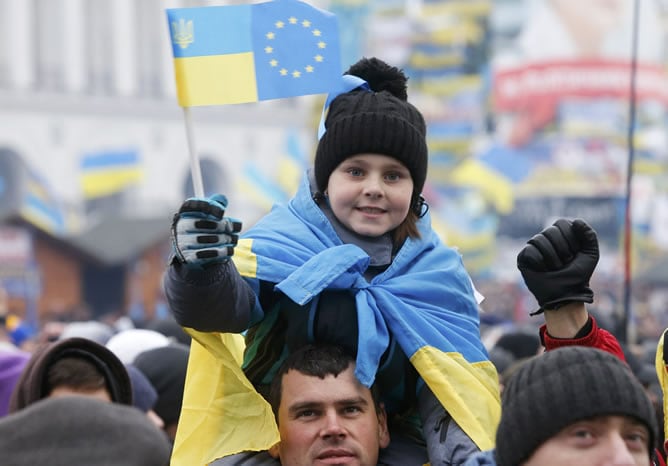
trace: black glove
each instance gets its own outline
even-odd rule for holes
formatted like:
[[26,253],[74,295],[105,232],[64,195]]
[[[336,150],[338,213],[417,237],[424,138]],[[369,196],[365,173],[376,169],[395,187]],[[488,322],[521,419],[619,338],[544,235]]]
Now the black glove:
[[588,285],[599,259],[599,250],[596,232],[582,219],[573,220],[559,219],[552,225],[530,239],[517,256],[517,266],[521,273],[527,286],[541,306],[533,315],[548,309],[555,309],[560,304],[573,301],[592,303],[594,293]]
[[182,205],[178,212],[174,216],[172,224],[172,241],[175,260],[194,268],[201,268],[208,264],[226,262],[233,254],[242,226],[242,222],[224,216],[227,205],[227,198],[223,195],[218,194],[208,198],[188,198]]

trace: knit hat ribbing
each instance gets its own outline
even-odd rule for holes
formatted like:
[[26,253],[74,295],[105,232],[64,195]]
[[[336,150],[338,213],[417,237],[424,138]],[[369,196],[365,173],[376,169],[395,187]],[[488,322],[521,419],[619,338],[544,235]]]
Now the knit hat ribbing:
[[426,126],[423,116],[414,106],[406,101],[406,76],[399,70],[375,58],[368,59],[364,58],[350,68],[346,73],[360,77],[368,82],[372,92],[358,89],[339,95],[332,101],[325,122],[326,131],[319,142],[315,156],[314,171],[318,189],[323,193],[326,189],[331,172],[343,161],[353,155],[363,153],[374,153],[394,157],[405,165],[410,171],[414,185],[414,197],[421,193],[426,179],[428,155],[426,140]]
[[649,451],[651,456],[657,434],[657,423],[652,405],[642,386],[635,378],[626,364],[612,354],[594,348],[578,347],[564,347],[539,355],[528,361],[511,377],[504,389],[502,404],[502,414],[496,437],[496,457],[498,466],[515,466],[527,460],[539,446],[566,427],[578,421],[598,416],[620,415],[633,417],[646,425],[650,433]]

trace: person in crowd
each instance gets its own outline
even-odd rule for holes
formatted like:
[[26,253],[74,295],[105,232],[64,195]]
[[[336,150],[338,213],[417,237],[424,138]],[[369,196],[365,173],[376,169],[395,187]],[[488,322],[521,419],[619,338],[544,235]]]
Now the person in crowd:
[[9,314],[9,299],[7,291],[2,287],[0,285],[0,351],[6,352],[13,351],[17,351],[20,349],[15,345],[10,333],[7,323]]
[[495,449],[475,454],[466,462],[465,466],[549,466],[582,464],[591,465],[625,465],[650,466],[655,459],[655,442],[657,438],[657,423],[653,406],[644,389],[625,362],[615,355],[596,348],[577,346],[570,346],[555,349],[534,357],[523,364],[508,381],[503,392],[501,419],[497,430]]
[[135,365],[129,364],[125,366],[131,381],[133,401],[133,405],[145,414],[159,429],[164,430],[165,424],[161,417],[155,412],[154,408],[158,400],[158,393],[148,378]]
[[132,364],[137,356],[142,352],[155,348],[165,346],[170,343],[170,339],[166,336],[154,330],[135,328],[130,328],[118,332],[111,337],[105,345],[110,350],[125,364]]
[[268,452],[248,452],[214,461],[211,466],[241,465],[245,464],[306,466],[321,463],[377,466],[380,449],[387,447],[390,440],[386,414],[376,387],[367,388],[360,383],[354,374],[355,358],[340,346],[328,345],[306,345],[292,353],[280,367],[270,389],[271,406],[279,428],[281,441]]
[[[507,406],[524,406],[528,413],[538,409],[536,399],[530,399],[530,393],[522,391],[518,386],[530,383],[525,376],[541,369],[541,359],[564,348],[574,347],[573,355],[560,359],[552,355],[544,364],[555,369],[555,380],[545,383],[551,387],[591,387],[591,391],[607,389],[616,398],[619,391],[642,389],[644,396],[633,398],[642,401],[643,410],[645,402],[649,403],[649,411],[642,411],[641,420],[648,426],[649,433],[642,449],[646,454],[637,455],[637,449],[629,443],[614,453],[620,462],[598,455],[599,441],[579,444],[581,449],[585,449],[593,455],[582,460],[585,464],[649,464],[650,458],[656,465],[664,465],[663,458],[655,448],[654,441],[659,437],[656,427],[656,412],[644,388],[627,363],[623,349],[614,335],[598,326],[595,318],[588,313],[585,303],[593,303],[594,293],[588,284],[600,258],[596,232],[582,219],[569,220],[562,218],[530,239],[517,256],[517,265],[527,286],[538,302],[540,308],[532,315],[543,314],[545,321],[538,334],[547,353],[518,363],[508,370],[508,380],[503,389],[501,422],[496,437],[496,453],[491,451],[477,455],[466,465],[487,464],[571,464],[574,460],[562,455],[577,454],[576,449],[569,449],[565,443],[559,447],[557,440],[550,443],[559,453],[551,463],[542,455],[532,462],[525,462],[534,445],[520,461],[516,455],[514,462],[499,459],[498,451],[508,447],[498,445],[507,440],[503,433],[513,428],[504,423]],[[621,432],[619,415],[616,421],[617,427],[612,427],[608,414],[615,414],[614,410],[606,413],[606,401],[603,397],[599,405],[593,400],[588,403],[601,409],[599,413],[589,414],[573,403],[574,418],[558,426],[565,429],[561,438],[553,428],[541,441],[554,437],[573,445],[577,437],[599,439],[595,432],[607,432],[607,438],[613,438]],[[612,375],[603,381],[595,363],[582,372],[591,372],[591,376],[568,372],[560,382],[559,376],[568,365],[565,361],[574,360],[582,349],[583,360],[587,349],[599,351],[591,356],[592,360],[599,361],[601,350],[619,361],[624,370],[618,385]],[[586,428],[576,433],[578,424],[572,423],[571,438],[567,433],[571,421],[585,420],[589,417],[595,417],[608,427],[596,431]],[[524,422],[519,434],[531,430],[542,422],[537,415],[536,424]],[[564,405],[569,407],[571,392],[562,397]],[[579,377],[587,381],[582,386],[571,382]],[[622,424],[629,425],[627,416]]]
[[15,351],[19,350],[27,352],[30,352],[32,347],[35,336],[35,332],[34,328],[18,316],[10,313],[9,304],[9,293],[0,285],[0,351]]
[[18,411],[44,398],[78,394],[127,405],[132,405],[132,385],[125,366],[114,354],[105,347],[91,340],[83,338],[73,337],[44,345],[35,351],[26,365],[15,387],[10,400],[9,409],[10,413]]
[[112,326],[100,321],[92,320],[86,321],[77,321],[66,323],[63,327],[62,331],[58,337],[58,339],[65,339],[75,337],[85,338],[96,342],[102,345],[106,345],[109,340],[113,337],[116,332]]
[[185,345],[189,346],[191,342],[191,338],[178,323],[174,319],[171,315],[167,318],[163,318],[151,320],[145,323],[142,328],[155,331],[165,336],[171,340]]
[[10,350],[0,349],[0,417],[7,415],[9,411],[9,403],[11,396],[24,368],[30,359],[30,353],[17,350]]
[[532,237],[517,256],[517,264],[526,285],[540,306],[532,315],[544,315],[544,323],[535,337],[523,331],[502,334],[490,350],[490,357],[495,363],[499,372],[500,392],[504,389],[506,380],[529,358],[544,351],[572,345],[595,347],[610,352],[625,361],[624,352],[615,336],[598,325],[595,317],[588,312],[585,303],[592,303],[594,295],[589,283],[599,260],[598,238],[595,231],[585,220],[560,218],[551,225]]
[[[622,341],[621,346],[625,356],[626,361],[630,368],[645,390],[653,404],[655,410],[657,421],[659,426],[657,444],[661,449],[663,458],[665,459],[665,452],[663,448],[665,436],[664,425],[664,420],[663,395],[661,385],[655,365],[656,353],[656,343],[651,355],[643,354],[642,347],[630,344]],[[651,356],[652,360],[651,364],[647,359]]]
[[[165,293],[174,316],[209,354],[194,350],[190,373],[212,374],[230,370],[234,375],[193,381],[188,406],[198,400],[218,400],[227,390],[219,386],[235,377],[251,401],[257,393],[265,396],[280,364],[289,353],[308,343],[323,342],[341,345],[356,356],[355,374],[366,387],[377,381],[394,441],[382,453],[381,461],[391,465],[397,438],[406,437],[422,448],[410,464],[461,464],[470,453],[491,446],[500,408],[497,374],[480,339],[478,302],[474,287],[457,251],[444,245],[432,228],[422,193],[427,174],[428,158],[424,117],[407,99],[407,79],[403,72],[375,58],[366,58],[353,65],[342,78],[350,90],[332,93],[312,169],[306,174],[297,193],[287,205],[277,205],[237,242],[242,222],[224,216],[228,201],[222,195],[185,200],[173,221],[174,257],[164,279]],[[276,431],[262,438],[261,428],[273,422],[271,412],[265,412],[263,421],[249,417],[244,425],[223,421],[213,424],[259,434],[215,449],[208,460],[275,441]],[[246,332],[242,374],[235,359],[236,349],[223,348],[222,341],[239,342],[221,334]],[[199,418],[188,423],[204,430],[205,423]],[[201,438],[194,432],[184,432],[184,439]],[[212,403],[207,418],[221,411]]]
[[551,225],[532,237],[517,256],[517,266],[529,290],[537,300],[539,307],[532,315],[544,314],[545,323],[540,327],[539,336],[545,350],[549,351],[560,347],[573,345],[593,347],[609,352],[624,361],[625,357],[621,347],[615,336],[598,326],[595,318],[588,313],[585,303],[593,303],[594,293],[589,284],[599,259],[598,237],[595,231],[585,220],[560,218]]
[[22,409],[0,419],[0,461],[3,465],[20,466],[31,466],[48,464],[59,465],[151,466],[169,466],[170,444],[163,432],[158,429],[138,409],[118,403],[111,403],[86,396],[74,394],[66,397],[47,398],[38,400]]
[[504,373],[510,369],[516,362],[515,357],[507,350],[500,348],[492,347],[489,351],[489,356],[497,371],[498,377],[500,394],[502,394],[505,380]]
[[509,352],[515,360],[531,357],[539,353],[542,348],[541,341],[534,331],[530,331],[521,329],[506,331],[495,341],[494,347],[498,349],[504,350]]
[[162,346],[144,351],[138,354],[132,365],[138,369],[148,380],[157,392],[157,398],[153,407],[156,414],[164,423],[163,428],[172,443],[175,437],[181,410],[190,348],[184,344],[176,343],[171,343],[166,346]]
[[660,405],[660,411],[663,416],[663,428],[661,433],[663,434],[663,442],[662,446],[664,455],[668,453],[668,441],[666,438],[666,434],[668,431],[668,354],[665,350],[666,333],[668,332],[667,328],[662,334],[657,344],[655,356],[655,370],[658,378],[661,391],[661,399],[658,404]]

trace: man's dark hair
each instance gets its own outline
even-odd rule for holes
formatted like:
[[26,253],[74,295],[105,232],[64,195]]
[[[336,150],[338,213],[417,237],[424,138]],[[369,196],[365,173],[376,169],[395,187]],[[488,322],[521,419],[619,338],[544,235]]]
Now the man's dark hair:
[[[57,360],[48,368],[46,381],[47,387],[45,395],[56,388],[62,386],[71,388],[77,390],[91,391],[100,389],[104,389],[110,392],[104,373],[93,363],[85,358],[68,356]],[[110,397],[113,395],[109,393]]]
[[49,396],[55,387],[64,386],[85,391],[106,387],[112,401],[129,405],[133,405],[131,381],[124,365],[116,355],[104,346],[92,340],[79,337],[70,337],[43,345],[36,349],[27,363],[15,387],[10,400],[9,411],[13,412],[23,409],[29,405]]
[[[276,419],[278,420],[278,411],[282,394],[282,377],[291,370],[295,370],[302,374],[323,379],[328,375],[336,376],[345,371],[350,365],[355,363],[355,358],[341,347],[333,345],[306,345],[289,355],[280,367],[271,384],[269,396],[269,400]],[[380,403],[377,388],[373,385],[370,389],[376,412],[380,411]]]

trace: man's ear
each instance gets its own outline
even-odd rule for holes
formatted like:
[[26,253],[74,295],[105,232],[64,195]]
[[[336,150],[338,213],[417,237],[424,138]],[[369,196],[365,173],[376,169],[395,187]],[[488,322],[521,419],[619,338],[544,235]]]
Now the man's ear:
[[390,441],[390,436],[388,427],[387,422],[387,415],[384,408],[384,404],[380,403],[378,414],[379,432],[378,430],[379,438],[379,448],[385,448],[389,445]]
[[279,450],[280,446],[280,442],[278,442],[271,446],[268,451],[269,455],[275,459],[280,459]]

